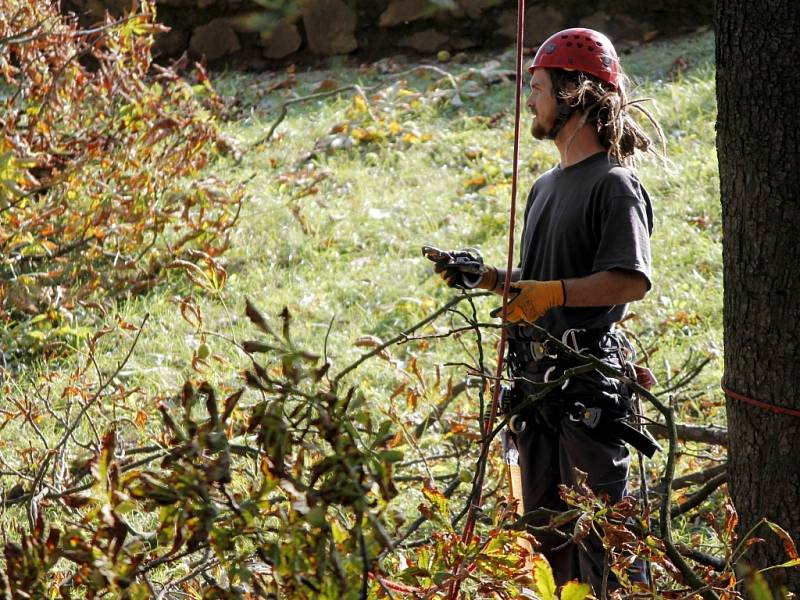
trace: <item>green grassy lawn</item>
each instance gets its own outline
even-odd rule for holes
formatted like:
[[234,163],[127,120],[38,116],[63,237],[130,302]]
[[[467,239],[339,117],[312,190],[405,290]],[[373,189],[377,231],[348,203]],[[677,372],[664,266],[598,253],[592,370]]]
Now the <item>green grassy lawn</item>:
[[[328,346],[335,365],[342,366],[359,353],[351,343],[362,334],[389,336],[419,319],[450,297],[419,253],[421,244],[480,248],[489,263],[504,264],[510,199],[513,100],[511,84],[475,85],[476,97],[462,96],[461,107],[434,96],[450,86],[440,73],[412,70],[404,75],[378,75],[374,70],[339,66],[335,71],[296,73],[297,86],[260,95],[286,75],[251,77],[238,74],[219,75],[216,82],[222,93],[236,95],[240,103],[227,131],[244,148],[265,135],[284,101],[313,93],[322,80],[342,87],[356,82],[364,88],[371,116],[353,102],[358,95],[350,89],[337,96],[291,106],[272,140],[245,152],[241,163],[222,166],[219,172],[243,179],[252,176],[249,196],[226,263],[230,279],[220,296],[199,297],[210,328],[235,336],[245,295],[273,315],[287,305],[295,315],[300,339],[317,350],[332,320]],[[665,127],[668,161],[646,158],[639,165],[640,175],[655,203],[656,227],[653,239],[654,287],[645,300],[632,307],[636,317],[627,324],[650,352],[649,360],[662,380],[667,380],[692,352],[714,357],[697,387],[716,400],[721,340],[721,233],[714,135],[715,110],[712,36],[708,34],[640,48],[622,59],[636,86],[632,97],[652,98],[649,108]],[[558,161],[553,147],[522,134],[519,206],[535,177]],[[153,352],[183,363],[192,343],[174,346],[175,337],[152,332],[142,344],[153,344]],[[148,298],[147,304],[167,329],[180,329],[168,296]],[[363,140],[349,148],[314,150],[330,141],[332,130],[349,122],[351,136]],[[437,65],[456,76],[484,66],[493,56],[471,63]],[[454,356],[436,343],[426,361],[431,365]],[[123,309],[134,321],[145,308],[141,300]],[[509,53],[500,57],[500,68],[513,68]],[[480,301],[482,312],[496,301]],[[523,132],[527,132],[528,116],[523,114]],[[212,349],[225,352],[224,342]]]
[[[382,75],[341,65],[335,71],[297,73],[295,87],[262,93],[287,75],[219,74],[215,82],[220,91],[239,101],[226,130],[244,151],[241,162],[218,165],[217,174],[248,182],[249,195],[224,263],[229,281],[220,294],[190,290],[203,307],[207,328],[237,338],[243,334],[242,307],[245,296],[273,315],[286,305],[293,311],[300,340],[316,348],[333,319],[328,344],[337,366],[358,355],[351,343],[362,334],[388,336],[427,314],[452,294],[435,279],[419,251],[421,244],[480,248],[489,263],[504,264],[510,195],[513,101],[511,84],[476,85],[480,94],[457,107],[444,100],[437,102],[431,88],[443,75],[424,71]],[[647,348],[657,349],[649,359],[666,379],[690,351],[718,353],[721,341],[721,275],[718,188],[713,132],[715,113],[711,36],[705,35],[643,48],[622,58],[636,85],[632,97],[652,98],[649,108],[663,124],[667,139],[668,161],[645,158],[638,170],[655,203],[656,227],[653,239],[654,287],[646,299],[633,307],[635,318],[627,324]],[[161,390],[170,377],[179,378],[192,349],[191,331],[182,325],[172,295],[166,293],[133,300],[118,308],[125,319],[134,323],[147,311],[153,315],[135,358],[144,384]],[[528,116],[524,114],[518,216],[532,180],[558,160],[554,148],[527,135]],[[327,78],[340,87],[360,83],[376,120],[355,106],[351,88],[339,95],[291,106],[271,141],[252,148],[273,123],[283,102],[312,93]],[[349,148],[314,150],[338,124],[348,123],[367,131],[365,139]],[[492,56],[477,63],[437,65],[456,75],[484,65]],[[401,91],[388,100],[371,99],[393,85]],[[212,342],[212,350],[233,358],[224,341]],[[687,59],[689,67],[680,73],[672,67],[679,56]],[[509,54],[501,56],[503,68],[513,68]],[[715,382],[714,361],[705,380]],[[493,300],[484,300],[482,309],[495,305]]]
[[[415,69],[413,64],[401,64],[394,73],[337,60],[328,70],[254,75],[221,72],[214,77],[215,86],[232,104],[225,130],[241,151],[241,161],[228,159],[212,167],[216,175],[247,184],[248,194],[228,252],[219,261],[228,277],[221,290],[202,289],[175,272],[171,285],[115,305],[106,322],[115,330],[97,341],[97,366],[107,373],[117,367],[137,335],[119,322],[138,324],[151,315],[118,379],[138,391],[113,406],[91,411],[99,432],[114,422],[128,441],[155,436],[156,403],[174,397],[185,378],[206,379],[231,390],[241,384],[240,370],[249,362],[235,344],[255,335],[243,309],[248,297],[273,321],[285,306],[292,314],[295,343],[329,358],[336,373],[364,353],[363,335],[387,339],[427,316],[453,296],[422,257],[419,246],[479,247],[489,263],[505,265],[512,168],[513,88],[500,71],[513,69],[513,55],[508,53],[434,65],[439,71]],[[714,126],[716,118],[712,35],[707,33],[638,48],[623,57],[623,65],[636,83],[632,98],[652,98],[648,106],[665,128],[668,159],[642,159],[638,171],[653,200],[657,223],[653,237],[654,287],[633,309],[625,325],[640,343],[642,354],[665,388],[681,374],[681,368],[709,357],[710,362],[692,383],[670,395],[682,422],[724,425],[723,397],[718,387],[722,366],[722,299],[721,228]],[[362,389],[375,412],[408,429],[418,423],[441,398],[444,384],[434,385],[435,374],[461,382],[476,352],[475,340],[468,336],[410,342],[390,349],[391,360],[372,359],[348,377]],[[527,191],[537,176],[557,162],[556,148],[528,136],[529,117],[523,113],[519,205],[520,221]],[[438,428],[407,450],[407,459],[447,452],[449,432]],[[258,144],[278,117],[280,106],[291,99],[345,86],[343,93],[290,106],[272,139]],[[14,449],[31,435],[27,425],[15,421],[3,433],[4,462],[15,463]],[[719,449],[687,448],[679,468],[690,471],[721,458]],[[52,376],[56,391],[67,386],[70,373],[88,360],[84,346]],[[42,367],[34,365],[7,386],[22,395],[35,387]],[[180,302],[191,295],[201,310],[204,325],[195,327],[181,317]],[[396,511],[413,512],[420,500],[414,484],[394,504]],[[452,405],[455,414],[476,414],[477,394],[469,393]],[[471,467],[441,460],[429,462],[434,475]],[[498,299],[476,299],[479,320],[487,321]],[[419,395],[389,399],[398,385],[416,381]],[[43,413],[41,428],[45,438],[60,435],[60,425]],[[202,343],[208,346],[211,355],[193,371],[190,361]],[[482,344],[491,365],[496,330],[486,330]],[[443,318],[420,333],[439,333],[460,319]],[[688,537],[705,530],[687,520],[679,533]],[[420,465],[405,469],[404,475],[424,475]],[[14,476],[7,469],[0,479],[8,489]],[[55,399],[54,409],[64,409],[66,401]],[[414,371],[418,369],[427,385],[419,384]]]

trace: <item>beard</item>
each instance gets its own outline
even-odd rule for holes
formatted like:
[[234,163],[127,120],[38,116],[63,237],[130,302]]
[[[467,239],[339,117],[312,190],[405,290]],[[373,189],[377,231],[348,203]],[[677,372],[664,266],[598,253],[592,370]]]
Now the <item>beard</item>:
[[531,134],[535,139],[540,140],[548,139],[549,129],[545,129],[545,128],[535,116],[530,128]]

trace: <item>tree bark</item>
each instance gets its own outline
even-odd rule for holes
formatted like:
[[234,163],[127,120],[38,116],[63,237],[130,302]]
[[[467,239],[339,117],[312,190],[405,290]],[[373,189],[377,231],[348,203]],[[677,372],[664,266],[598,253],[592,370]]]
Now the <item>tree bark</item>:
[[[731,391],[782,408],[800,410],[800,204],[798,198],[800,110],[800,58],[796,29],[800,19],[797,0],[717,0],[715,13],[718,109],[717,136],[723,222],[725,385]],[[800,543],[800,417],[760,408],[728,395],[727,400],[729,466],[729,489],[740,517],[739,531],[741,536],[764,518],[780,525]],[[764,528],[757,533],[768,541],[750,548],[743,560],[759,568],[789,560],[781,541]],[[794,590],[800,589],[800,568],[771,570],[772,580]]]

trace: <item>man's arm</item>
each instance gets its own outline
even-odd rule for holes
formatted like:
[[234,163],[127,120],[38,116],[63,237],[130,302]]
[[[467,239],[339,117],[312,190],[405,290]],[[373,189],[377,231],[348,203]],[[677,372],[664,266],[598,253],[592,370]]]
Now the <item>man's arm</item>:
[[564,306],[571,307],[585,307],[608,306],[623,304],[642,299],[648,290],[649,284],[646,276],[636,271],[624,269],[613,269],[608,271],[604,271],[580,278],[564,280],[565,301]]
[[[494,286],[490,288],[482,286],[478,286],[497,294],[502,295],[506,274],[506,269],[495,269],[496,273],[490,280]],[[511,281],[514,282],[519,281],[521,277],[521,269],[516,268],[512,270],[512,276]]]
[[[516,282],[512,289],[517,293],[508,304],[507,320],[513,323],[520,321],[532,323],[539,319],[546,311],[558,306],[578,307],[601,306],[608,306],[626,303],[643,298],[649,286],[649,281],[646,276],[635,271],[623,269],[613,269],[577,279],[540,281],[534,280],[524,280]],[[497,308],[491,315],[496,317],[499,313]]]

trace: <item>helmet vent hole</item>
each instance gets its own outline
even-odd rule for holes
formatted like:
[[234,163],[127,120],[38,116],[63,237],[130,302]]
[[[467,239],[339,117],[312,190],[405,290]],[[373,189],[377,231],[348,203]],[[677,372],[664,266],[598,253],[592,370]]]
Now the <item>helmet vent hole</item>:
[[589,47],[586,49],[590,52],[593,52],[594,50],[594,48],[593,47]]
[[575,45],[579,48],[583,48],[583,44],[580,42],[579,42]]
[[567,42],[566,45],[567,47],[571,47],[573,45],[572,42]]
[[561,38],[564,39],[568,39],[569,36],[567,35],[562,35]]
[[598,47],[602,47],[602,42],[598,41],[595,41],[595,43]]

